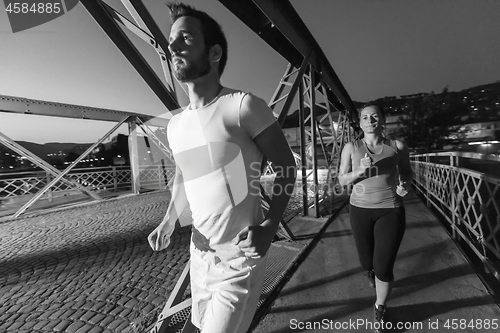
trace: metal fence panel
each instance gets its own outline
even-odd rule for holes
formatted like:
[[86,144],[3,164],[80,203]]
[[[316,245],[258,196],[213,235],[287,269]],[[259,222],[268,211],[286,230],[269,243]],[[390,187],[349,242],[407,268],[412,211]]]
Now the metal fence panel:
[[[500,214],[500,178],[478,171],[457,167],[462,154],[458,153],[412,155],[412,167],[414,174],[414,180],[417,191],[424,195],[427,200],[427,204],[438,210],[449,223],[454,237],[460,237],[489,268],[494,270],[493,274],[498,278],[500,277]],[[468,158],[481,157],[469,153]],[[443,163],[448,156],[448,165]]]

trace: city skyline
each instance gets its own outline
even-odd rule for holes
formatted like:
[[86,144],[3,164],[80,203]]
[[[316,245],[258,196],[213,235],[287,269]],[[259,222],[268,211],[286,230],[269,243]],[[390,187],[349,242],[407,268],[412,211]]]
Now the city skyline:
[[[500,94],[500,81],[492,84],[476,86],[456,92],[447,91],[440,93],[421,93],[398,97],[393,96],[381,98],[376,102],[384,108],[386,116],[386,137],[391,138],[396,138],[405,140],[410,147],[416,151],[430,145],[434,151],[453,148],[455,150],[485,153],[498,151],[498,140],[500,140]],[[23,141],[16,142],[35,155],[57,167],[61,168],[71,163],[82,153],[90,147],[92,143],[55,142],[40,144]],[[95,148],[92,153],[81,161],[79,167],[90,167],[114,165],[114,158],[122,159],[125,164],[128,159],[128,139],[126,134],[115,134]],[[0,170],[5,171],[15,171],[31,169],[34,165],[18,154],[0,145]],[[299,144],[299,124],[297,112],[293,112],[286,119],[282,126],[286,138],[292,149],[298,149]],[[436,117],[438,113],[424,115],[419,113],[418,105],[429,105],[442,106],[440,110],[441,116]],[[408,120],[413,115],[421,114],[415,118],[409,133]],[[317,118],[321,119],[325,109],[317,108]],[[143,145],[140,151],[149,153],[149,148]],[[143,156],[140,161],[144,160],[150,163],[149,158]],[[434,130],[428,132],[429,127]]]
[[[361,102],[389,96],[397,96],[425,92],[441,92],[446,86],[451,91],[459,91],[474,86],[496,82],[500,79],[500,47],[496,41],[500,28],[496,21],[500,8],[500,3],[493,1],[472,2],[464,0],[422,1],[315,1],[312,7],[309,2],[293,0],[291,2],[323,50],[352,99]],[[21,33],[12,34],[4,11],[0,11],[0,39],[4,46],[0,52],[0,70],[5,78],[0,83],[0,94],[157,115],[167,112],[165,108],[82,6],[78,4],[73,10],[53,21]],[[268,102],[286,68],[287,62],[266,44],[217,1],[190,0],[186,2],[206,11],[220,21],[228,37],[230,49],[228,67],[222,79],[223,84],[251,91]],[[71,142],[94,142],[115,124],[76,121],[69,119],[55,121],[41,117],[8,114],[1,112],[0,117],[0,131],[16,140],[32,141],[36,135],[39,143],[57,141],[72,137]],[[167,37],[170,23],[167,9],[163,2],[149,0],[143,1]],[[153,49],[140,49],[157,74],[161,72],[161,67]],[[109,0],[109,5],[128,16],[118,0]],[[142,41],[132,35],[132,40],[139,45]],[[181,95],[181,104],[185,104],[186,98]],[[121,134],[128,131],[123,127]]]

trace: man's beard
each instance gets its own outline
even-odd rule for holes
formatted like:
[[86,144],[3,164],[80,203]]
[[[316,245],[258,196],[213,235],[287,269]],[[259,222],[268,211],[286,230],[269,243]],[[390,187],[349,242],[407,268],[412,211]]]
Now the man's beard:
[[199,78],[209,73],[211,69],[210,63],[208,60],[208,55],[203,54],[199,58],[191,62],[187,62],[184,58],[185,66],[177,69],[174,68],[174,74],[177,79],[181,82],[189,82]]

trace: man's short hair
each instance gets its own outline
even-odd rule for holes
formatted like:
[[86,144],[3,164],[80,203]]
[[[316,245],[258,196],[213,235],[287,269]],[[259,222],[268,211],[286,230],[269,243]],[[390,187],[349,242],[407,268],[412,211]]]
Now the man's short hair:
[[177,1],[169,2],[166,4],[170,11],[171,19],[173,23],[182,16],[187,16],[196,18],[201,22],[202,32],[207,52],[213,45],[219,45],[222,49],[222,55],[219,64],[218,70],[219,76],[221,76],[225,68],[227,61],[228,46],[226,38],[219,23],[206,13],[196,9],[192,6],[181,3]]

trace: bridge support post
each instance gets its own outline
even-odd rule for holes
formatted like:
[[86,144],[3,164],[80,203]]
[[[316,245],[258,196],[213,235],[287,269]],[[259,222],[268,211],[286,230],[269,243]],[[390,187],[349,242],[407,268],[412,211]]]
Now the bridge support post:
[[[51,191],[50,187],[47,191],[47,197],[49,202],[52,203],[53,201],[52,189]],[[49,172],[46,172],[46,182],[48,185],[51,181],[51,177]]]
[[[451,229],[452,237],[455,241],[459,239],[456,231],[457,225],[457,200],[455,190],[456,173],[453,167],[450,171],[450,177],[449,192],[451,196],[451,205],[450,209],[451,217]],[[450,166],[455,167],[458,162],[458,156],[456,156],[452,153],[450,153]],[[455,163],[455,156],[457,161]]]
[[129,136],[128,140],[129,148],[129,156],[131,172],[131,178],[132,192],[135,194],[139,194],[141,185],[140,182],[139,154],[138,148],[137,129],[137,124],[135,118],[129,122]]
[[319,217],[319,198],[318,193],[319,189],[318,184],[318,173],[317,138],[317,134],[316,101],[315,76],[315,72],[311,65],[309,71],[309,75],[304,77],[303,79],[306,91],[306,95],[308,100],[306,105],[309,107],[310,113],[309,117],[310,121],[310,150],[312,165],[312,171],[311,169],[313,185],[312,183],[313,191],[312,205],[309,209],[312,216]]
[[299,87],[299,115],[300,137],[300,146],[301,168],[301,178],[303,198],[303,216],[308,216],[309,213],[308,208],[308,203],[307,180],[307,160],[306,151],[307,141],[307,137],[305,133],[305,121],[304,98],[304,86],[301,84]]
[[113,184],[113,191],[116,192],[117,192],[118,188],[118,186],[117,171],[116,166],[113,166],[112,168]]

